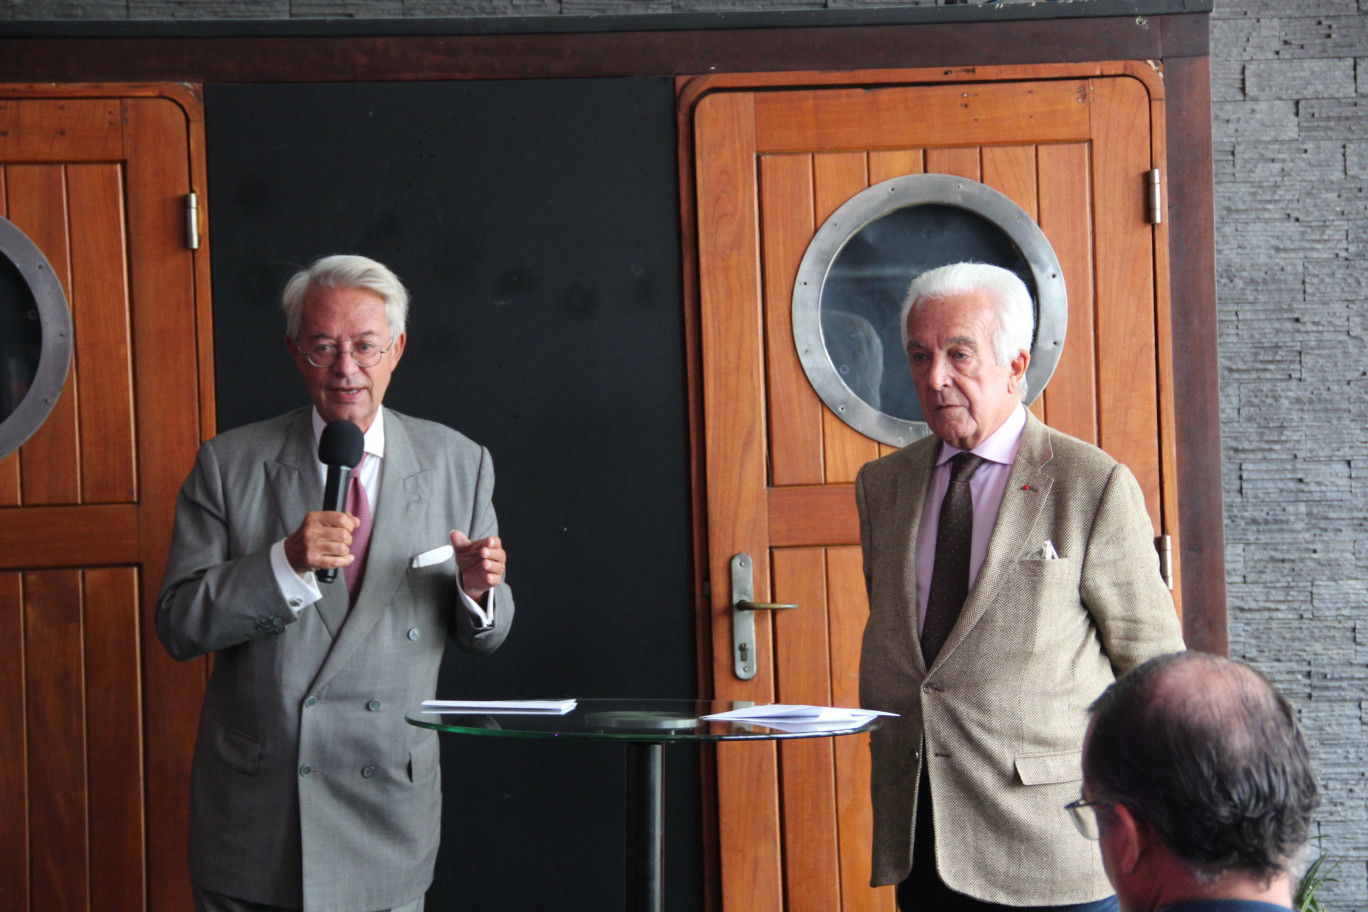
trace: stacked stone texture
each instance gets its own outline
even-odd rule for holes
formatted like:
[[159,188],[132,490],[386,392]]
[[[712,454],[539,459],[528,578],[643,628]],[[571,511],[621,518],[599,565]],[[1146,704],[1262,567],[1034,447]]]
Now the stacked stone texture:
[[[1292,699],[1310,736],[1326,799],[1317,820],[1325,851],[1340,863],[1322,895],[1332,910],[1368,910],[1368,609],[1368,267],[1368,0],[1216,0],[1211,30],[1216,235],[1230,651],[1269,673]],[[413,0],[0,0],[0,19],[166,19],[637,14],[680,12],[940,5],[944,0]]]
[[1272,676],[1293,701],[1310,736],[1325,800],[1317,821],[1324,852],[1341,861],[1323,895],[1329,909],[1368,910],[1368,734],[1364,726],[1368,692],[1368,410],[1368,269],[1368,19],[1355,0],[1216,0],[1211,27],[1221,388],[1231,655],[1246,659]]

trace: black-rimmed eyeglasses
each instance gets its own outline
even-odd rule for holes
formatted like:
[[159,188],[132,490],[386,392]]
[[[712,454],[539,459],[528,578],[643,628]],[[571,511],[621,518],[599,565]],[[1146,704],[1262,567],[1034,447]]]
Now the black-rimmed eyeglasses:
[[342,349],[335,343],[320,343],[308,348],[301,347],[296,342],[296,347],[312,365],[321,368],[331,367],[343,353],[350,355],[358,367],[371,368],[378,364],[385,353],[393,347],[393,338],[390,344],[382,349],[377,343],[365,341],[354,343],[352,349]]
[[1066,805],[1064,809],[1069,812],[1074,825],[1081,835],[1090,840],[1098,840],[1100,836],[1100,827],[1096,808],[1102,807],[1113,807],[1116,802],[1090,801],[1082,797]]

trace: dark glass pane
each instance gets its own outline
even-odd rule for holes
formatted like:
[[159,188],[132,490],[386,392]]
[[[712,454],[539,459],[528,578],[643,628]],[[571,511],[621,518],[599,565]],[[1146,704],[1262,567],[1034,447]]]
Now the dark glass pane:
[[17,267],[6,257],[0,254],[0,423],[8,418],[16,409],[30,388],[36,374],[41,353],[42,329],[35,299]]

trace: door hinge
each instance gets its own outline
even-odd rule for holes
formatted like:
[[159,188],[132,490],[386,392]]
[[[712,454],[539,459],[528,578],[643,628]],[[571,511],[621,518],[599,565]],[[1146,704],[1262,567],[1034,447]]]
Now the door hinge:
[[186,247],[191,250],[198,250],[200,246],[199,213],[197,194],[192,191],[185,196],[186,228]]
[[1162,177],[1161,170],[1153,167],[1146,175],[1146,214],[1147,224],[1158,225],[1162,223]]
[[1172,558],[1172,540],[1170,534],[1165,533],[1156,538],[1155,543],[1159,558],[1161,576],[1170,591],[1174,590],[1174,584]]

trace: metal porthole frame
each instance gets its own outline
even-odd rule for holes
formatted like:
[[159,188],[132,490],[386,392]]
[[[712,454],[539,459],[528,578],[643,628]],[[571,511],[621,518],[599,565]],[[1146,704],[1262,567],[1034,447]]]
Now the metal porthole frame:
[[40,324],[41,342],[38,366],[30,389],[9,416],[0,421],[0,459],[19,448],[45,421],[60,396],[68,374],[72,351],[72,321],[64,291],[51,265],[38,247],[10,221],[0,216],[0,253],[14,265],[33,297]]
[[916,174],[891,179],[872,186],[850,198],[831,215],[815,234],[800,263],[793,293],[792,320],[795,345],[805,373],[821,400],[844,422],[866,436],[890,445],[903,446],[931,433],[926,423],[890,416],[873,407],[853,391],[840,376],[827,351],[821,323],[821,295],[831,267],[848,242],[866,226],[895,210],[930,204],[960,208],[984,218],[1005,233],[1029,267],[1035,286],[1036,328],[1027,375],[1029,405],[1042,393],[1058,365],[1067,327],[1067,295],[1059,261],[1042,230],[1024,210],[1005,195],[977,181],[946,174]]

